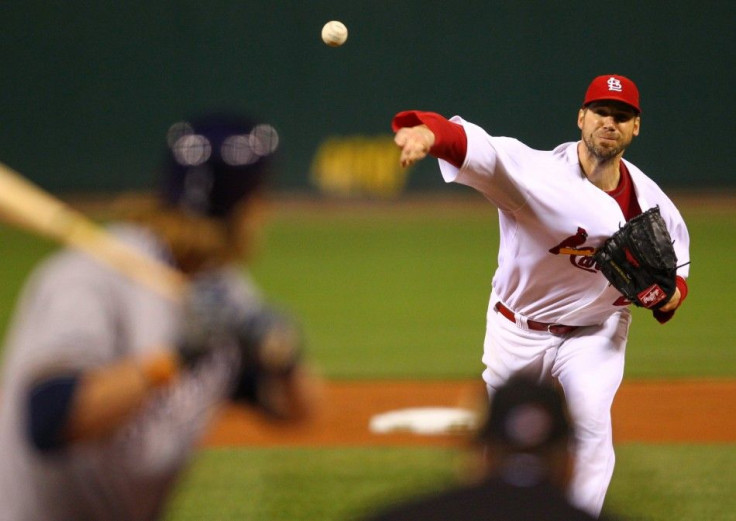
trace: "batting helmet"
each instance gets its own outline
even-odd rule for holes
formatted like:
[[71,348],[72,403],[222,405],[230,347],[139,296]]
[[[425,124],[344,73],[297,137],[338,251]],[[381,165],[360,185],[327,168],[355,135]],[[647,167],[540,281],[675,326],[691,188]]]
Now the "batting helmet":
[[260,187],[268,175],[272,157],[278,146],[278,135],[274,127],[267,123],[259,123],[242,115],[217,113],[208,115],[189,121],[180,121],[171,126],[167,135],[168,145],[161,194],[163,201],[169,205],[178,207],[190,213],[219,218],[227,216],[237,203]]

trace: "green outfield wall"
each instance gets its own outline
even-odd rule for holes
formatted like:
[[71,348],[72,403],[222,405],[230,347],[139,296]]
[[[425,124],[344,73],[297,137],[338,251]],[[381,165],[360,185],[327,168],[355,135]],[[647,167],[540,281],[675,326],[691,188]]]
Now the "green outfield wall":
[[[32,0],[3,2],[0,8],[0,159],[48,189],[58,192],[105,192],[149,189],[169,125],[192,114],[215,109],[255,110],[280,132],[280,189],[392,198],[411,190],[432,190],[443,186],[434,164],[428,162],[408,172],[398,169],[389,126],[392,115],[402,109],[416,108],[460,115],[483,126],[492,134],[518,137],[535,148],[548,149],[561,142],[577,139],[576,113],[589,79],[612,71],[635,79],[642,93],[643,131],[627,155],[663,186],[683,188],[732,188],[736,166],[733,86],[736,82],[736,3],[622,0],[614,3],[528,0],[447,2],[438,0],[266,1],[111,0],[54,2]],[[321,26],[330,19],[342,19],[350,31],[348,42],[341,48],[329,48],[320,41]]]

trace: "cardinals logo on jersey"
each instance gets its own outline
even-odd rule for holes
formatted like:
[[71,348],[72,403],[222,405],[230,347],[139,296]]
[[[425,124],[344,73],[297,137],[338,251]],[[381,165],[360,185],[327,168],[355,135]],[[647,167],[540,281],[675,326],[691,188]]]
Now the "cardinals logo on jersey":
[[575,267],[593,273],[597,271],[595,261],[592,256],[595,250],[593,247],[583,247],[582,245],[586,242],[588,235],[587,231],[583,227],[578,227],[576,234],[565,239],[557,245],[547,251],[553,254],[558,255],[562,254],[569,255],[570,261]]
[[[595,248],[582,246],[586,241],[588,237],[587,231],[583,227],[578,227],[576,234],[568,237],[548,251],[555,255],[569,255],[570,262],[575,267],[594,274],[598,271],[596,263],[592,255],[595,251]],[[614,306],[625,306],[631,304],[629,300],[622,296],[613,303]]]

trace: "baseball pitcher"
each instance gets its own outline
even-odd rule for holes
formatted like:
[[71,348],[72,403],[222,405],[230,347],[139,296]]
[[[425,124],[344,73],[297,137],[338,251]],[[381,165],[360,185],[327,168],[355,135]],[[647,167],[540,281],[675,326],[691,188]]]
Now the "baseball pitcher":
[[562,144],[550,151],[535,150],[513,138],[494,136],[458,116],[449,120],[432,112],[408,111],[397,114],[392,123],[403,167],[431,155],[438,158],[440,170],[446,182],[456,182],[476,189],[499,209],[500,249],[489,301],[483,360],[486,367],[482,375],[490,393],[518,370],[533,370],[541,379],[555,378],[563,388],[576,425],[576,470],[570,493],[575,504],[598,516],[615,466],[610,408],[623,376],[625,351],[631,318],[629,304],[650,308],[655,319],[665,324],[688,296],[689,235],[678,209],[656,183],[622,156],[640,130],[641,113],[638,87],[629,78],[614,74],[595,77],[586,91],[577,119],[581,140]]

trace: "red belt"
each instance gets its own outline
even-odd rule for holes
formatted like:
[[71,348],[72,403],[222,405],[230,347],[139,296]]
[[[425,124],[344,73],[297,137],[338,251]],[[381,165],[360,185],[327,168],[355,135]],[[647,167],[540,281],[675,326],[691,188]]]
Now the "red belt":
[[[580,326],[573,326],[551,323],[545,323],[527,319],[526,324],[529,330],[540,331],[545,331],[555,335],[563,335],[571,332],[577,329]],[[508,308],[499,302],[497,302],[494,307],[495,310],[512,322],[516,323],[516,314]]]

